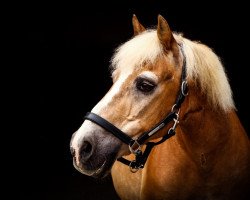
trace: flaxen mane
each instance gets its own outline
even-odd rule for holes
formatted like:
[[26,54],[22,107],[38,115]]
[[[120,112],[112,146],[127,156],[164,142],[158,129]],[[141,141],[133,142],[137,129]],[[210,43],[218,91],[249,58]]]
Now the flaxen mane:
[[[185,53],[187,64],[187,76],[188,80],[195,80],[197,84],[199,84],[202,90],[207,96],[209,102],[216,107],[218,107],[226,111],[230,110],[235,108],[231,89],[228,80],[221,62],[219,58],[210,48],[203,44],[196,42],[190,40],[183,37],[179,34],[173,34],[177,42],[182,45],[183,50]],[[157,36],[156,30],[147,30],[128,41],[117,48],[115,53],[111,61],[112,70],[122,67],[122,68],[126,67],[129,71],[135,67],[140,67],[145,62],[149,62],[154,63],[158,56],[163,55],[163,48]]]

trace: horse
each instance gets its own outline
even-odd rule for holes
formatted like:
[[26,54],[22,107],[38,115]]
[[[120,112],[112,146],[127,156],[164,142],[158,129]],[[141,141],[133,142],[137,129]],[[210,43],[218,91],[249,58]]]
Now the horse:
[[71,135],[70,146],[74,166],[80,173],[97,179],[101,179],[111,175],[115,191],[122,200],[156,200],[169,199],[179,200],[188,199],[211,200],[250,199],[249,189],[250,177],[250,147],[249,138],[238,116],[227,74],[220,58],[213,49],[199,41],[194,41],[184,37],[182,33],[173,32],[165,18],[159,14],[156,28],[145,28],[134,14],[132,18],[133,36],[115,49],[110,61],[110,69],[113,82],[112,86],[104,96],[84,118],[83,123],[76,132]]

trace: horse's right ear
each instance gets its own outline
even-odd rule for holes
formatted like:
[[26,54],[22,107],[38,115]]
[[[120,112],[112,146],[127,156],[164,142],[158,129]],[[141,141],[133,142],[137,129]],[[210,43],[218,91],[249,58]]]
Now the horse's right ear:
[[132,21],[134,33],[134,37],[135,36],[141,33],[146,30],[140,23],[137,18],[135,14],[133,14]]

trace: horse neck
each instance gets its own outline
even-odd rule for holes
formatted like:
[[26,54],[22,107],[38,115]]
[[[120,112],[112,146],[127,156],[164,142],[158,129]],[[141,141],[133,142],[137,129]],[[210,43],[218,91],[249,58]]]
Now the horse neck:
[[226,112],[219,108],[215,108],[207,101],[205,95],[195,89],[191,89],[181,108],[180,118],[180,122],[181,134],[179,134],[178,139],[181,144],[191,152],[201,154],[203,153],[214,152],[219,149],[221,150],[228,145],[232,146],[232,140],[237,141],[240,143],[248,143],[247,135],[243,127],[240,122],[236,113],[233,109],[227,112]]

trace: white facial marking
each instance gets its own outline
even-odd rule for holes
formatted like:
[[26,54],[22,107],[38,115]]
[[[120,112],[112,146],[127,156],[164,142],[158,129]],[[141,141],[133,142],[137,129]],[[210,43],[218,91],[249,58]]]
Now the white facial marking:
[[120,92],[120,89],[122,85],[128,77],[132,72],[130,71],[124,71],[117,81],[114,84],[111,89],[103,98],[92,110],[91,112],[98,114],[100,114],[101,111],[104,110],[107,105],[111,102],[114,96]]

